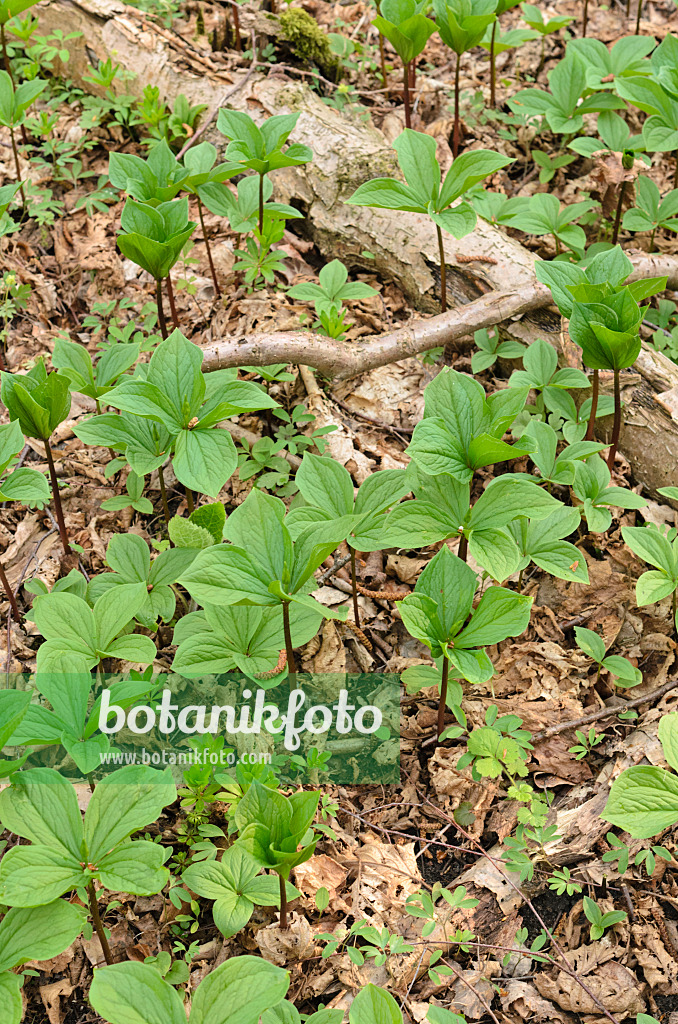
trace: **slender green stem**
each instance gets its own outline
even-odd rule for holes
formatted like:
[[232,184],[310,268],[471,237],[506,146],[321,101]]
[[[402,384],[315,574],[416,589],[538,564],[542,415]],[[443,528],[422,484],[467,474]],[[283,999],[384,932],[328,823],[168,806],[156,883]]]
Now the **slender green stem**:
[[165,483],[163,466],[161,464],[158,468],[159,483],[164,516],[166,523],[169,523],[171,517],[168,502],[166,487]]
[[443,660],[440,693],[440,699],[438,708],[437,723],[437,736],[439,739],[444,729],[444,719],[446,707],[446,702],[448,685],[449,667],[449,660],[444,656]]
[[360,630],[360,615],[358,601],[356,569],[356,552],[354,548],[351,548],[350,555],[351,553],[351,571],[352,593],[355,626]]
[[457,54],[454,83],[454,117],[453,140],[452,150],[453,158],[456,158],[458,154],[460,137],[460,112],[459,110],[460,98],[459,94],[460,90],[460,69],[461,55]]
[[163,305],[162,292],[162,284],[161,280],[156,280],[156,296],[158,319],[161,335],[164,341],[168,335]]
[[597,413],[597,409],[599,396],[599,370],[594,368],[593,373],[592,388],[591,407],[585,440],[589,441],[593,441],[595,436],[595,421]]
[[203,213],[203,206],[199,196],[197,196],[198,211],[203,237],[205,244],[207,257],[211,275],[214,285],[216,298],[219,298],[221,294],[214,265],[209,241],[205,225]]
[[446,268],[445,255],[442,231],[439,225],[436,225],[437,236],[439,251],[441,279],[441,312],[446,312],[447,308],[447,297]]
[[496,31],[498,23],[496,18],[492,25],[492,30],[490,44],[490,103],[493,109],[496,108],[496,60],[495,47]]
[[283,621],[283,625],[290,689],[294,689],[296,685],[296,665],[291,635],[289,608],[289,602],[286,601],[282,603]]
[[264,215],[264,180],[265,176],[263,173],[259,175],[259,210],[258,214],[259,232],[263,237]]
[[48,439],[44,442],[54,502],[56,518],[65,555],[69,555],[72,553],[66,528],[59,489],[53,457]]
[[622,181],[619,190],[619,194],[613,230],[612,245],[616,245],[618,238],[622,215],[622,209],[627,183],[626,181]]
[[111,966],[114,962],[110,948],[98,907],[98,903],[93,880],[90,880],[87,889],[90,912],[96,933],[99,938],[106,963]]
[[411,128],[410,90],[409,66],[409,62],[403,62],[403,76],[404,98],[405,123],[407,128]]
[[20,613],[15,595],[10,584],[3,567],[0,562],[0,581],[10,604],[11,614],[17,624],[20,620]]
[[613,467],[621,430],[621,407],[620,384],[619,370],[614,369],[614,417],[612,437],[608,458],[608,469],[612,472]]
[[173,288],[169,273],[166,279],[167,290],[171,313],[174,328],[178,329],[180,325],[175,304]]
[[384,88],[386,91],[386,96],[388,99],[388,85],[386,67],[385,55],[384,38],[381,32],[379,32],[379,46],[380,60],[381,74]]
[[279,874],[280,892],[280,919],[279,924],[280,930],[288,930],[288,923],[287,914],[288,908],[285,879]]

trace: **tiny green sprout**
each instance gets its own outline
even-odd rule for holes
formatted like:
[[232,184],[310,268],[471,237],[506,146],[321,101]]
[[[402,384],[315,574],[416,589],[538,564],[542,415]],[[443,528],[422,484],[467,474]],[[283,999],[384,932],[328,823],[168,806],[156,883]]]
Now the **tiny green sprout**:
[[582,891],[582,886],[572,878],[568,866],[561,869],[555,869],[549,879],[549,888],[558,895],[563,895],[565,892],[569,897]]
[[672,854],[664,846],[654,845],[649,849],[642,849],[635,855],[634,864],[637,866],[643,865],[648,876],[651,877],[655,871],[656,863],[656,858],[658,857],[666,862],[671,862],[673,858]]
[[446,268],[442,229],[457,238],[462,238],[474,229],[477,217],[469,202],[458,202],[469,189],[512,161],[510,159],[490,150],[472,150],[456,159],[441,182],[441,169],[437,159],[435,139],[426,134],[406,129],[394,142],[400,168],[407,183],[391,178],[378,178],[360,185],[347,202],[354,205],[415,212],[427,214],[436,226],[441,270],[441,312],[447,309]]
[[555,176],[558,170],[568,166],[577,159],[576,155],[562,154],[553,157],[546,152],[541,150],[532,150],[531,155],[533,160],[540,167],[539,180],[541,184],[545,184],[551,181]]
[[568,748],[568,752],[574,754],[577,760],[581,760],[587,756],[593,749],[603,741],[605,735],[596,733],[595,729],[592,725],[587,734],[579,730],[575,730],[575,735],[579,742],[570,748]]
[[277,169],[304,164],[312,160],[313,154],[309,147],[298,143],[287,145],[289,137],[297,124],[299,113],[268,117],[259,128],[248,114],[223,108],[218,112],[217,127],[229,140],[225,155],[229,162],[239,165],[240,170],[251,169],[259,176],[259,233],[264,234],[264,179],[267,174]]
[[473,353],[471,367],[475,375],[493,367],[498,358],[514,360],[522,358],[526,350],[525,346],[521,343],[513,340],[501,341],[497,330],[490,336],[488,330],[484,328],[474,332],[474,341],[478,351]]
[[131,507],[136,513],[148,515],[153,513],[153,503],[147,498],[143,496],[144,484],[144,476],[136,473],[130,468],[125,481],[126,494],[121,494],[102,501],[101,506],[105,511],[121,511]]
[[322,886],[316,891],[315,900],[316,907],[321,914],[326,910],[329,905],[330,897],[328,889],[324,886]]
[[678,231],[678,189],[674,188],[662,199],[658,186],[647,175],[640,175],[635,184],[635,198],[636,204],[623,214],[623,229],[635,232],[650,232],[650,248],[653,249],[656,231],[660,229],[674,232]]
[[648,524],[644,527],[622,527],[622,534],[624,541],[638,557],[655,568],[640,575],[636,585],[636,602],[641,607],[658,602],[670,596],[672,600],[672,619],[675,628],[678,632],[678,541],[673,530],[663,530],[654,524]]
[[335,259],[321,269],[319,276],[319,284],[310,283],[296,285],[289,289],[288,294],[291,298],[313,303],[317,315],[339,313],[344,302],[367,298],[378,294],[377,290],[362,281],[349,282],[347,269],[341,261]]
[[522,20],[541,37],[541,53],[539,65],[539,71],[543,68],[545,57],[545,40],[547,35],[557,32],[569,25],[574,19],[568,16],[545,17],[540,8],[531,4],[523,2],[521,5]]
[[591,941],[596,941],[602,937],[606,929],[627,919],[627,912],[619,911],[610,911],[604,912],[592,898],[584,896],[583,899],[583,907],[585,915],[591,924],[590,933],[590,937]]
[[642,683],[642,673],[625,658],[615,655],[606,656],[606,649],[605,644],[601,637],[594,631],[583,627],[575,627],[575,638],[577,645],[581,651],[593,660],[598,667],[596,681],[600,679],[601,670],[606,669],[615,680],[616,685],[626,689]]

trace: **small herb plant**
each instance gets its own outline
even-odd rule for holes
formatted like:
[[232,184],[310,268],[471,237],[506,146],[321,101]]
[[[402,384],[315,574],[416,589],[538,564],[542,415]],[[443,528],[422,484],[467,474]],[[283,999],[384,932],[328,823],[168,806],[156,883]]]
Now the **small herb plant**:
[[447,309],[446,271],[442,229],[457,238],[462,238],[474,229],[476,222],[476,214],[467,202],[456,202],[472,187],[512,161],[508,158],[488,150],[476,150],[463,154],[455,160],[442,182],[440,166],[436,157],[436,144],[434,139],[426,134],[406,129],[394,142],[400,168],[406,180],[406,184],[392,178],[378,178],[360,185],[348,201],[352,205],[416,212],[428,215],[436,226],[441,268],[441,311]]
[[76,889],[86,892],[91,915],[107,961],[111,963],[111,954],[98,910],[95,879],[108,889],[149,895],[161,890],[170,876],[164,865],[167,852],[161,845],[145,840],[129,840],[131,834],[157,818],[164,807],[176,800],[176,789],[168,769],[163,773],[145,766],[127,766],[114,772],[96,785],[83,820],[73,785],[52,768],[37,768],[22,772],[0,796],[0,818],[4,826],[31,842],[30,846],[17,846],[5,853],[0,864],[0,889],[3,903],[19,907],[35,907],[50,903],[65,892]]
[[671,595],[672,602],[672,619],[675,628],[678,632],[678,594],[678,540],[675,535],[675,530],[663,531],[658,527],[649,524],[644,527],[622,527],[622,534],[625,542],[637,556],[656,568],[645,572],[639,578],[636,585],[636,602],[640,607],[660,601]]
[[623,771],[612,783],[608,800],[601,817],[636,838],[650,838],[673,826],[678,820],[678,779],[674,773],[678,770],[678,713],[669,713],[659,720],[658,735],[667,762],[672,771],[649,765],[634,766]]
[[[291,298],[313,303],[319,320],[314,326],[320,328],[331,337],[343,336],[342,330],[346,326],[341,315],[343,302],[367,298],[378,294],[377,290],[362,281],[349,282],[347,269],[341,261],[334,260],[321,269],[319,276],[319,284],[310,283],[296,285],[289,289],[288,294]],[[335,322],[339,324],[338,330],[333,329]]]
[[642,682],[642,673],[625,658],[617,655],[606,656],[605,644],[601,637],[594,631],[583,627],[575,627],[575,638],[577,645],[582,652],[592,659],[597,666],[597,673],[596,682],[600,679],[601,669],[607,670],[614,679],[616,685],[625,688],[635,686]]
[[590,932],[590,938],[592,942],[602,938],[607,928],[611,927],[627,919],[627,914],[623,911],[610,911],[604,912],[595,901],[585,895],[583,898],[583,907],[585,915],[591,925]]
[[[443,733],[450,664],[460,677],[473,683],[486,682],[495,672],[484,647],[523,633],[529,621],[532,599],[499,587],[490,587],[483,595],[477,607],[471,611],[478,580],[472,570],[444,546],[428,564],[417,580],[414,592],[397,605],[408,632],[430,649],[433,658],[443,657],[437,730],[439,738]],[[470,614],[472,619],[465,625]]]

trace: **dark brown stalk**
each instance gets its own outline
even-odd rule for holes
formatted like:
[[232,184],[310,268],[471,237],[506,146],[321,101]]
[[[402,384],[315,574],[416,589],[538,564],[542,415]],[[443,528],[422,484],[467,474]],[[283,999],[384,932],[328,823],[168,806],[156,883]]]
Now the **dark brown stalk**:
[[611,473],[613,467],[621,430],[621,403],[619,370],[614,369],[614,404],[615,402],[614,415],[613,430],[609,454],[608,455],[608,467]]
[[493,23],[490,44],[490,102],[492,109],[496,108],[496,66],[495,45],[496,29],[498,23],[496,19]]
[[10,604],[11,614],[17,624],[20,620],[20,613],[14,592],[13,591],[7,577],[1,562],[0,565],[0,581]]
[[161,280],[156,280],[156,296],[158,319],[161,335],[164,341],[168,335],[163,305],[162,294]]
[[[11,142],[13,153],[17,177],[17,181],[21,183],[21,173],[18,150],[13,125],[9,126]],[[19,189],[22,201],[23,211],[27,213],[27,204],[23,184],[20,184]]]
[[203,208],[200,198],[197,196],[198,211],[201,228],[205,244],[210,271],[215,290],[215,297],[219,298],[221,294],[214,265],[209,241],[204,221]]
[[595,423],[599,394],[599,370],[594,368],[593,373],[592,388],[591,407],[585,440],[589,441],[593,441],[595,437]]
[[613,231],[612,241],[612,245],[616,245],[618,238],[622,215],[622,209],[627,183],[627,181],[623,181],[620,186]]
[[173,288],[170,275],[168,274],[166,281],[167,290],[174,329],[179,329],[179,321],[175,304]]
[[468,548],[468,541],[466,536],[462,534],[459,544],[457,555],[462,561],[466,562],[467,558]]
[[589,0],[584,0],[583,13],[582,33],[582,37],[586,37],[587,30],[588,24],[588,4]]
[[285,879],[279,874],[280,892],[280,913],[279,928],[284,931],[288,929],[288,922],[287,913],[288,909]]
[[456,158],[458,154],[460,137],[460,126],[459,105],[460,99],[459,95],[460,83],[460,68],[461,56],[457,53],[454,84],[454,117],[453,144],[452,148],[453,158]]
[[89,907],[95,930],[100,941],[105,960],[108,965],[112,965],[114,961],[99,912],[97,898],[93,880],[90,881],[87,887]]
[[676,618],[678,610],[677,592],[675,588],[672,595],[672,615],[674,631],[678,631],[678,624]]
[[678,188],[678,151],[676,151],[675,159],[676,163],[675,162],[674,181],[674,188]]
[[383,35],[379,31],[379,48],[380,58],[381,74],[384,88],[386,92],[386,97],[388,100],[388,85],[387,78],[385,54],[384,39]]
[[285,644],[289,677],[290,689],[294,689],[296,685],[296,665],[291,636],[289,608],[289,602],[282,602],[283,624]]
[[169,523],[171,517],[168,502],[163,467],[162,465],[158,468],[159,482],[164,516],[166,523]]
[[439,739],[444,729],[444,719],[446,707],[446,701],[448,685],[449,667],[449,662],[446,656],[443,660],[441,680],[440,698],[439,702],[437,720],[437,736]]
[[[4,24],[0,24],[0,37],[2,46],[4,63],[5,69],[10,79],[13,89],[15,85],[8,54],[6,41],[5,26]],[[28,145],[28,140],[24,123],[21,124],[22,141],[24,145]]]
[[232,0],[233,19],[234,39],[234,47],[239,53],[241,50],[240,23],[239,16],[238,0]]
[[351,571],[352,593],[355,626],[359,628],[361,627],[358,599],[356,569],[356,552],[354,548],[351,548],[350,561],[351,559]]
[[642,9],[642,0],[638,0],[637,16],[634,35],[639,35],[640,29],[640,24]]
[[44,442],[55,508],[55,514],[64,551],[64,554],[69,555],[72,553],[65,524],[61,500],[53,457],[48,439]]
[[259,211],[258,215],[259,225],[259,232],[263,237],[264,211],[264,174],[259,174]]
[[409,63],[403,62],[403,69],[404,101],[405,120],[406,128],[411,128],[410,94],[409,79]]
[[194,511],[194,500],[192,491],[189,487],[185,487],[185,491],[187,503],[187,507],[189,515]]
[[444,313],[447,311],[447,296],[446,273],[446,268],[445,255],[442,231],[439,225],[436,225],[440,259],[441,283],[441,312]]

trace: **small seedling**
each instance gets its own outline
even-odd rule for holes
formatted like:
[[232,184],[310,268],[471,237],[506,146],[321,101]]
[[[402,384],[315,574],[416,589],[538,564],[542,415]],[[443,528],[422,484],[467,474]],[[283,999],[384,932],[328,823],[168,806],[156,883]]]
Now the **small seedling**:
[[590,937],[591,941],[596,941],[602,937],[606,929],[627,919],[627,912],[619,911],[613,911],[603,912],[596,902],[590,898],[585,896],[583,899],[583,907],[585,915],[591,924],[590,933]]

